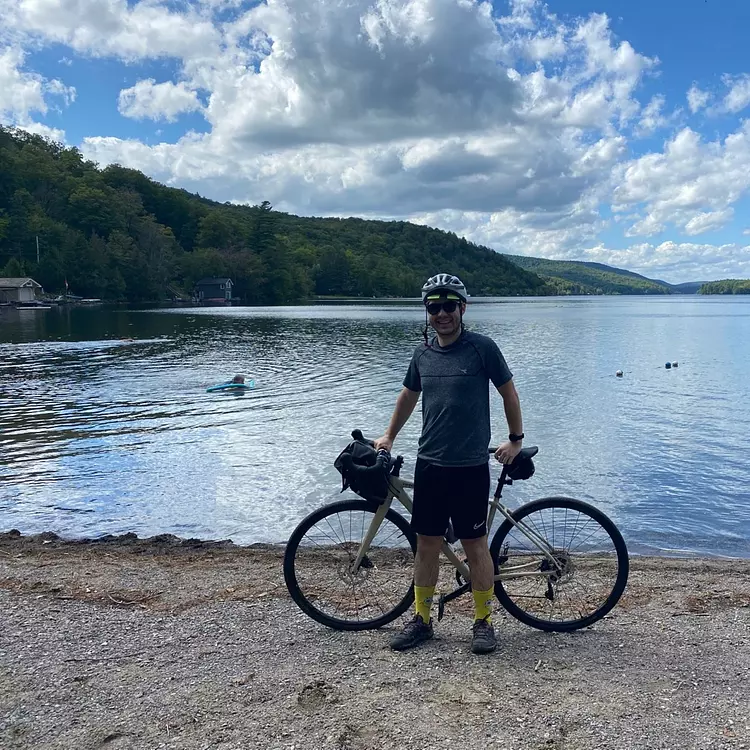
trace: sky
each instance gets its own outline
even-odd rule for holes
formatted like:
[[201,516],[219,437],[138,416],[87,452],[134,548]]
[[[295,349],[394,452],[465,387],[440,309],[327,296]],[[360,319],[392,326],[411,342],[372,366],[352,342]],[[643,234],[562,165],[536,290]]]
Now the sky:
[[23,128],[77,147],[100,166],[115,162],[141,170],[156,180],[223,202],[258,203],[268,199],[279,210],[301,215],[399,219],[441,228],[502,252],[610,264],[674,283],[750,276],[750,118],[750,54],[745,46],[750,10],[747,0],[684,0],[680,4],[641,0],[497,0],[174,0],[0,0],[0,123]]

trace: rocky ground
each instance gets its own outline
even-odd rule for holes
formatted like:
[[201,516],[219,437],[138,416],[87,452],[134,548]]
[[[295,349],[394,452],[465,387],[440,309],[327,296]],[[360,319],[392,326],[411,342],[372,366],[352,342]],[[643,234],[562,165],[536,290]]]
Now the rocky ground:
[[328,630],[303,615],[288,597],[281,572],[282,548],[185,541],[163,536],[142,541],[130,536],[87,542],[65,542],[49,534],[26,538],[12,532],[0,535],[0,748],[91,749],[214,748],[322,749],[407,748],[502,748],[506,750],[572,750],[652,748],[671,750],[750,748],[750,561],[634,558],[626,596],[608,617],[582,633],[548,634],[525,627],[498,611],[495,619],[502,646],[490,657],[474,657],[468,649],[471,620],[465,607],[449,605],[445,619],[436,626],[436,639],[415,652],[393,653],[386,647],[391,628],[358,634]]

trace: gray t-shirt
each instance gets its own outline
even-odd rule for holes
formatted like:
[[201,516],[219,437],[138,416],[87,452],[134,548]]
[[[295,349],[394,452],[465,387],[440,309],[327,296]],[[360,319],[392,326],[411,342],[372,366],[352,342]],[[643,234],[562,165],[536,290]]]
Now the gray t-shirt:
[[512,379],[512,375],[500,350],[493,340],[483,335],[466,331],[450,346],[441,348],[435,338],[429,347],[422,343],[415,351],[403,384],[409,390],[422,393],[423,428],[419,442],[418,457],[430,463],[442,466],[474,466],[487,462],[489,458],[488,449],[491,436],[489,396],[489,381],[498,388]]

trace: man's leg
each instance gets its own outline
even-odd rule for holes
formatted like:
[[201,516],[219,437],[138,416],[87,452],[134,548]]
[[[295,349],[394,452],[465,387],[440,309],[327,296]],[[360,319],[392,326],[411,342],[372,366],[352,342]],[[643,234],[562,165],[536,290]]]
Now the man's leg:
[[485,591],[494,587],[494,569],[488,546],[488,537],[486,535],[475,539],[462,539],[461,544],[466,554],[471,572],[472,591]]
[[494,568],[485,535],[476,539],[461,539],[462,545],[466,553],[471,573],[472,594],[474,598],[475,610],[472,646],[473,653],[488,653],[496,649],[496,639],[491,622],[492,607],[494,596]]
[[472,646],[473,653],[488,653],[496,648],[496,640],[491,620],[492,606],[494,595],[494,569],[488,547],[487,530],[488,499],[490,487],[490,475],[488,463],[472,467],[460,468],[454,471],[453,484],[456,501],[451,510],[451,515],[455,532],[461,540],[471,571],[472,590],[475,606]]
[[390,646],[393,650],[406,650],[417,646],[433,637],[433,625],[431,619],[431,607],[437,582],[439,570],[439,555],[443,537],[417,534],[417,551],[414,566],[415,617],[404,626],[403,630],[391,639]]
[[431,607],[439,573],[439,555],[443,540],[443,536],[430,536],[418,534],[417,539],[417,551],[414,564],[414,585],[416,614],[420,615],[425,623],[429,623],[431,618]]
[[494,571],[491,556],[488,549],[487,536],[483,536],[477,539],[462,539],[462,545],[467,557],[471,573],[472,591],[475,603],[475,620],[486,620],[489,624],[491,621],[492,605],[494,594]]
[[391,649],[402,650],[412,648],[433,637],[433,627],[431,619],[431,607],[439,572],[439,556],[444,532],[449,523],[446,499],[443,495],[442,469],[418,458],[415,470],[414,484],[415,482],[411,526],[417,536],[417,549],[414,564],[415,617],[390,641]]

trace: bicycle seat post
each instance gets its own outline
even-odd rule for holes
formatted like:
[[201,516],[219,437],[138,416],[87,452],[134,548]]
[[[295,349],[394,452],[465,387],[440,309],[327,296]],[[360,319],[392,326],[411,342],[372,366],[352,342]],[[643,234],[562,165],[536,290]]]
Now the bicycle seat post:
[[507,466],[503,464],[503,468],[500,476],[497,480],[497,487],[494,494],[494,500],[500,500],[502,496],[502,492],[504,485],[508,484],[512,484],[512,480],[507,478]]

